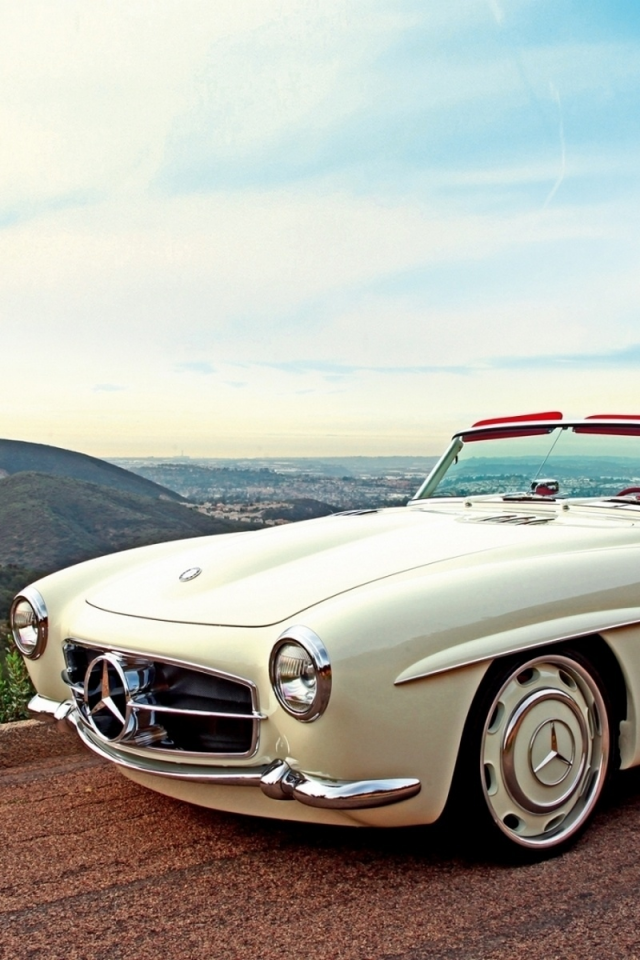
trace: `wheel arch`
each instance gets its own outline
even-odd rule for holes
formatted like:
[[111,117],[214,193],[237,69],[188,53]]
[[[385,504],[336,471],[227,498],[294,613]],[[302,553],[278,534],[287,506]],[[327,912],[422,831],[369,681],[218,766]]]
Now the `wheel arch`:
[[[477,767],[479,738],[484,737],[485,723],[478,718],[492,716],[496,694],[503,680],[525,666],[530,661],[556,657],[571,658],[592,673],[604,696],[611,735],[610,746],[609,775],[620,766],[620,752],[621,730],[628,721],[628,714],[636,715],[625,678],[625,671],[616,654],[604,637],[595,633],[575,638],[568,637],[561,642],[541,644],[537,647],[508,653],[494,658],[479,683],[465,722],[444,814],[445,821],[465,824],[461,828],[463,835],[469,827],[466,823],[467,801],[473,789],[469,779],[470,771]],[[534,857],[551,855],[555,848],[551,845],[535,852]],[[562,850],[565,844],[562,839],[557,845]],[[578,828],[578,836],[588,821]],[[605,786],[609,776],[602,781]]]
[[573,638],[569,637],[553,643],[544,643],[535,648],[511,652],[494,658],[479,684],[470,707],[458,751],[456,770],[461,761],[467,729],[471,718],[475,715],[479,703],[483,700],[497,673],[507,669],[510,663],[515,664],[525,654],[533,658],[544,654],[557,655],[569,649],[577,650],[590,660],[602,676],[607,686],[612,704],[617,714],[612,719],[616,725],[626,722],[628,718],[631,694],[625,679],[625,672],[617,656],[608,642],[598,633]]

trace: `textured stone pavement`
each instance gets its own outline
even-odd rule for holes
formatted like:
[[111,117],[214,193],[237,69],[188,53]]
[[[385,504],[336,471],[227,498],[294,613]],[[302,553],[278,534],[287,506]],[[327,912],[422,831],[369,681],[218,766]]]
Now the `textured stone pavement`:
[[462,855],[453,838],[437,827],[388,832],[326,828],[237,817],[191,807],[142,789],[56,731],[26,725],[10,730],[0,727],[0,957],[4,960],[39,958],[50,960],[174,960],[341,958],[345,960],[441,960],[526,960],[640,958],[640,775],[635,772],[622,776],[615,794],[584,839],[566,856],[528,867],[499,866]]

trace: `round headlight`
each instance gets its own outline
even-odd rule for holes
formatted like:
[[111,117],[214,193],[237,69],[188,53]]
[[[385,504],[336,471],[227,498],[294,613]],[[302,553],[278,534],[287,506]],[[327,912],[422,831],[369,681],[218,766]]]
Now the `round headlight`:
[[37,659],[43,652],[47,641],[48,619],[45,603],[39,592],[32,587],[28,587],[13,599],[10,614],[10,622],[13,638],[20,652],[26,657],[32,659]]
[[301,721],[308,722],[315,720],[324,712],[328,703],[331,689],[331,670],[328,655],[323,645],[315,633],[307,628],[296,626],[285,631],[278,640],[272,651],[270,665],[271,681],[278,700],[287,712]]

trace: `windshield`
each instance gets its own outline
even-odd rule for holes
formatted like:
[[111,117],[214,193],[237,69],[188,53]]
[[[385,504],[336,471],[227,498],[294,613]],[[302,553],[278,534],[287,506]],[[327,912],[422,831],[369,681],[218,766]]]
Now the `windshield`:
[[640,489],[640,435],[614,435],[597,432],[595,427],[565,425],[545,429],[542,435],[518,435],[503,433],[493,437],[489,431],[479,435],[468,434],[455,438],[447,453],[436,466],[419,492],[417,497],[465,497],[481,495],[567,497],[614,497],[631,487]]

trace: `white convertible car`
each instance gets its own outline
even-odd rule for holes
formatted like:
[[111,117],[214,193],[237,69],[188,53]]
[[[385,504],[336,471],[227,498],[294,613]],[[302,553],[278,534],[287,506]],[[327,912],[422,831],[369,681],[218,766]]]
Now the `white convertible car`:
[[30,706],[34,714],[72,724],[86,745],[138,783],[192,803],[242,813],[344,825],[398,826],[433,823],[449,808],[464,829],[530,856],[546,855],[567,845],[589,821],[612,770],[640,764],[640,417],[605,415],[570,421],[555,412],[480,422],[454,436],[447,451],[407,507],[354,511],[277,528],[156,545],[101,558],[55,573],[24,589],[12,604],[12,631],[38,692]]

